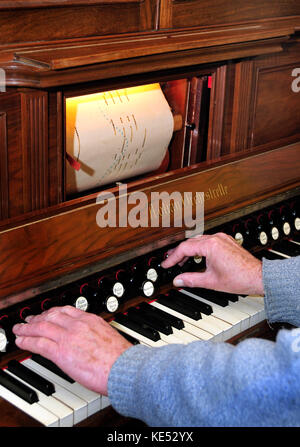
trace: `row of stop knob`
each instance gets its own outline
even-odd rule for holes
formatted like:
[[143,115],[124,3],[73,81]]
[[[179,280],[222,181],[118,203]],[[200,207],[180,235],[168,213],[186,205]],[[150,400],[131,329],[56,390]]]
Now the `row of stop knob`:
[[299,204],[292,202],[292,203],[279,206],[278,208],[274,208],[258,213],[243,220],[233,223],[228,227],[227,232],[234,237],[237,241],[239,243],[248,249],[258,246],[265,246],[286,237],[290,237],[298,231],[300,230],[300,215]]

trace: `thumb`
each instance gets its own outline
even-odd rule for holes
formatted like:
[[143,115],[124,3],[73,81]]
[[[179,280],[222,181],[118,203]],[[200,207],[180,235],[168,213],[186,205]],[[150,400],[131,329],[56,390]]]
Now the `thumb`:
[[211,288],[210,274],[206,271],[204,272],[189,272],[181,274],[175,277],[173,281],[173,285],[177,287],[196,287]]

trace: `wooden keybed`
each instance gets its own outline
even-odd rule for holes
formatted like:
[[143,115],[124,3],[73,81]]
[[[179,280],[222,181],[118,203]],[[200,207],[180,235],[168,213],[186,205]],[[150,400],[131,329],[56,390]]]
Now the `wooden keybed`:
[[[68,197],[66,191],[65,146],[66,100],[71,97],[114,89],[159,82],[173,113],[182,116],[183,126],[173,136],[169,149],[170,161],[167,171],[128,180],[128,192],[141,191],[150,197],[151,192],[203,192],[207,194],[205,204],[205,229],[209,230],[300,194],[300,94],[297,81],[300,68],[300,3],[293,0],[213,1],[209,3],[199,0],[66,0],[20,0],[1,2],[0,11],[0,310],[132,259],[184,239],[186,228],[101,228],[96,225],[98,191],[91,191],[76,197]],[[37,423],[1,400],[2,425],[31,426]],[[110,425],[128,423],[107,409],[100,416],[94,415],[86,424]],[[115,194],[118,202],[118,187],[111,185],[104,189]],[[191,140],[194,146],[193,153],[187,152]],[[223,193],[213,194],[221,184]],[[1,366],[9,359],[2,356]]]

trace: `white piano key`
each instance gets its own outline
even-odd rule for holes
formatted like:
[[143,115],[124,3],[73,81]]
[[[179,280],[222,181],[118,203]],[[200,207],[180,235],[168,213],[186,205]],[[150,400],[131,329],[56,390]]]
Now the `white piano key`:
[[257,310],[259,320],[262,321],[266,319],[266,316],[264,302],[264,297],[258,296],[248,296],[244,297],[240,297],[241,302],[245,302],[250,306]]
[[158,331],[160,335],[161,339],[162,340],[166,342],[168,344],[184,344],[184,340],[179,336],[176,337],[174,334],[171,334],[167,335],[159,331]]
[[154,341],[145,337],[141,334],[140,334],[125,326],[115,321],[111,321],[110,324],[114,327],[120,331],[132,336],[133,337],[139,340],[149,346],[153,347],[157,347],[166,346],[167,344],[166,342],[162,340]]
[[88,402],[84,398],[80,397],[76,393],[76,387],[72,387],[72,385],[76,385],[76,382],[72,384],[63,379],[47,369],[30,359],[25,359],[22,363],[29,368],[54,383],[56,392],[53,397],[55,397],[73,409],[74,413],[74,424],[76,424],[88,417]]
[[279,251],[273,249],[269,249],[269,251],[273,253],[281,256],[281,257],[289,259],[291,257],[288,255],[284,254]]
[[199,327],[205,331],[213,335],[214,342],[215,341],[222,341],[223,339],[223,331],[220,327],[215,324],[215,318],[213,317],[208,316],[202,313],[201,314],[202,318],[199,322]]
[[230,304],[226,308],[218,305],[212,302],[183,289],[182,293],[186,294],[203,302],[210,305],[213,309],[213,313],[212,315],[232,325],[232,331],[230,335],[230,338],[235,335],[236,335],[249,328],[249,319],[250,321],[249,315],[242,314],[234,309],[230,309]]
[[290,239],[290,243],[291,242],[295,244],[300,245],[300,242],[298,242],[292,239]]
[[233,337],[233,336],[241,333],[242,331],[241,324],[241,320],[234,315],[228,314],[228,312],[224,311],[224,307],[218,306],[218,305],[197,296],[185,290],[181,292],[185,294],[197,299],[202,302],[210,305],[211,306],[213,311],[211,315],[227,323],[231,324],[231,330],[229,334],[229,338]]
[[244,297],[239,297],[240,300],[243,301],[247,302],[250,305],[258,309],[259,310],[264,310],[265,306],[264,305],[264,297],[259,295],[248,295]]
[[259,323],[260,319],[260,312],[258,312],[256,308],[241,300],[240,300],[236,302],[231,302],[231,306],[238,310],[239,310],[244,313],[249,315],[250,319],[250,327],[255,325],[255,324]]
[[[180,338],[184,343],[188,343],[199,340],[199,338],[191,333],[186,331],[185,328],[180,330],[176,328],[172,327],[173,331],[173,333],[175,336]],[[185,326],[185,323],[184,324]]]
[[4,372],[10,375],[26,385],[32,389],[37,393],[39,401],[38,404],[58,417],[59,421],[59,427],[69,427],[73,426],[74,422],[73,414],[73,410],[55,398],[55,393],[49,397],[11,372],[5,369]]
[[[176,316],[182,319],[184,323],[184,329],[181,329],[188,333],[196,337],[197,337],[198,340],[202,340],[202,338],[201,337],[203,328],[198,326],[199,325],[194,325],[187,320],[190,317],[185,317],[186,319],[184,320],[180,317],[183,315],[177,312],[176,314],[176,311],[170,310],[172,313],[172,315]],[[169,308],[166,308],[166,312],[167,310]],[[212,335],[214,335],[210,333],[212,332],[208,332]],[[161,304],[156,303],[159,305]]]
[[59,427],[59,420],[57,416],[44,408],[40,405],[38,403],[30,404],[13,393],[1,385],[0,386],[0,397],[1,397],[31,417],[39,422],[43,425],[47,427]]
[[[209,315],[201,314],[202,316],[202,320],[204,321],[206,320],[220,331],[219,335],[217,336],[216,341],[219,341],[219,337],[221,341],[226,341],[232,337],[233,327],[231,324],[224,321],[214,316],[213,314]],[[215,337],[214,340],[215,342]]]
[[110,401],[108,397],[103,395],[102,396],[102,410],[107,407],[110,406]]
[[[224,321],[213,314],[207,315],[201,312],[202,319],[200,321],[200,327],[208,332],[213,333],[214,337],[213,341],[225,341],[232,337],[234,333],[233,326],[232,324]],[[184,294],[185,290],[179,288],[179,292]],[[200,297],[192,296],[199,301],[200,301]],[[185,294],[188,295],[188,293]]]
[[[26,360],[26,362],[32,362],[32,364],[27,363],[26,367],[27,365],[31,369],[35,371],[40,375],[55,383],[55,388],[56,392],[52,395],[62,402],[67,405],[73,410],[74,424],[76,424],[82,421],[87,418],[87,402],[82,399],[59,384],[54,382],[54,379],[48,374],[48,370],[45,368],[37,364],[31,360]],[[35,365],[38,365],[36,368]]]

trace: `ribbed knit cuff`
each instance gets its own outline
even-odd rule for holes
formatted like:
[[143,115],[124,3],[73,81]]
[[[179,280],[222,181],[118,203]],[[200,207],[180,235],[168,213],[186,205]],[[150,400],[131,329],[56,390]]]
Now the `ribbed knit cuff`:
[[135,394],[134,390],[137,379],[138,372],[148,355],[151,348],[141,345],[135,345],[126,350],[114,363],[109,376],[108,383],[108,396],[112,405],[116,411],[125,416],[136,418],[141,416],[138,405],[136,405]]
[[263,274],[263,279],[265,294],[265,307],[267,319],[271,322],[286,322],[296,326],[300,326],[300,257],[293,258],[280,260],[269,260],[263,259],[263,266],[262,270]]

